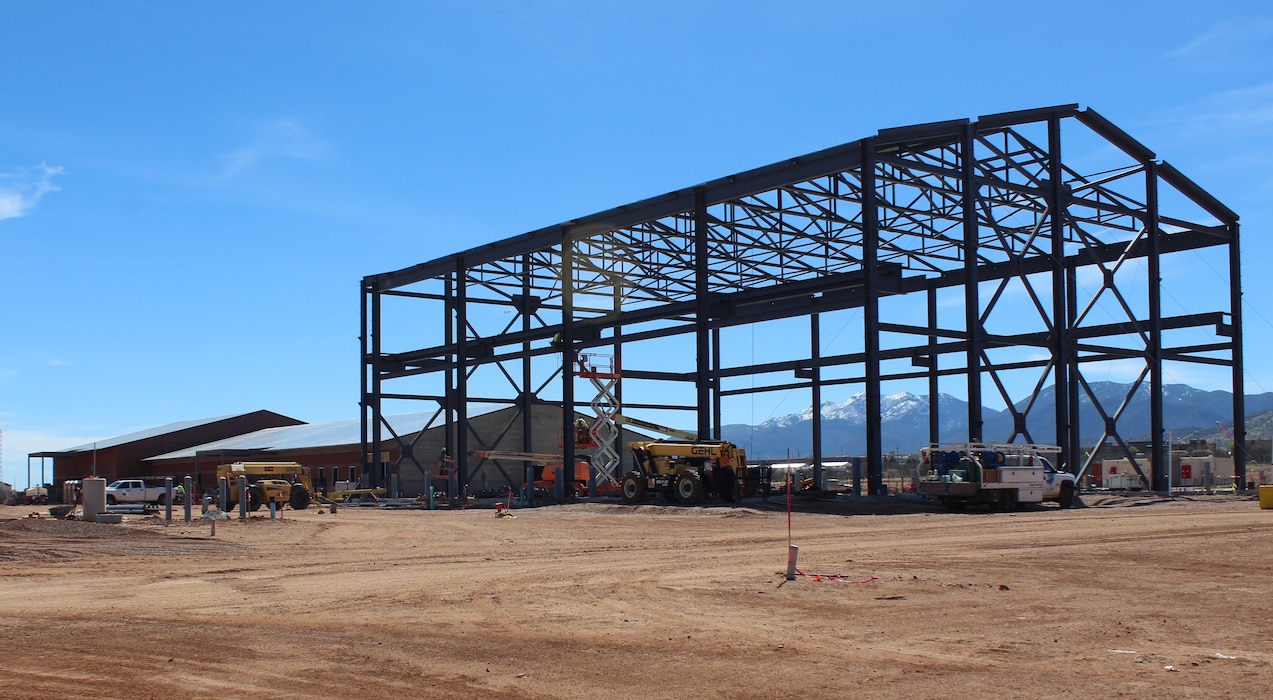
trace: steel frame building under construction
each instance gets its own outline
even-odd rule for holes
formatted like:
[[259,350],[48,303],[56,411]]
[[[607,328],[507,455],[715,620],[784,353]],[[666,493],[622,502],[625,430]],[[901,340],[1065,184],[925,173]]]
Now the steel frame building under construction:
[[[866,403],[865,460],[868,490],[877,494],[882,488],[881,398],[886,381],[928,382],[930,438],[937,442],[939,381],[957,382],[968,401],[969,440],[1056,442],[1063,450],[1062,461],[1081,476],[1089,467],[1094,433],[1133,460],[1147,486],[1162,492],[1169,484],[1163,421],[1164,363],[1217,366],[1232,386],[1235,443],[1245,444],[1238,215],[1094,110],[1067,105],[883,130],[868,138],[694,186],[362,280],[362,418],[365,455],[374,455],[399,434],[386,416],[386,405],[427,403],[435,411],[431,426],[447,426],[447,447],[460,483],[467,483],[470,454],[494,439],[468,430],[468,418],[479,404],[514,405],[522,436],[531,435],[531,405],[559,404],[563,434],[570,434],[576,409],[592,401],[599,416],[618,409],[691,411],[700,438],[720,437],[722,402],[760,392],[799,389],[820,407],[823,386],[860,385]],[[769,322],[801,325],[797,356],[760,363],[730,348],[740,329],[768,328]],[[1203,298],[1197,282],[1164,275],[1163,266],[1177,256],[1212,248],[1219,260],[1215,298]],[[1137,454],[1120,419],[1138,391],[1150,396],[1151,453]],[[1119,405],[1100,405],[1088,374],[1116,365],[1135,381]],[[1011,435],[981,435],[984,398],[1002,402],[1014,417]],[[847,349],[822,341],[822,318],[848,311],[856,325]],[[1205,307],[1164,316],[1162,300],[1176,283],[1173,296]],[[1079,405],[1090,400],[1104,424],[1079,428]],[[813,464],[822,460],[821,414],[813,410]],[[564,440],[564,463],[574,463],[574,441]],[[1241,449],[1235,451],[1236,475],[1246,479]],[[587,365],[588,356],[606,358],[605,372]],[[604,392],[582,394],[588,378]],[[404,448],[402,460],[420,460]]]

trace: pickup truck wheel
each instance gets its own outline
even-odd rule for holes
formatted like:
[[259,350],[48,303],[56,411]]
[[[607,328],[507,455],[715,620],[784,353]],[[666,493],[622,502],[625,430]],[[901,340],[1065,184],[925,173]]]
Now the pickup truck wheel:
[[1006,512],[1015,510],[1017,506],[1017,492],[1012,489],[1004,489],[999,492],[997,503],[999,510]]
[[696,473],[689,471],[684,471],[677,478],[675,484],[675,496],[678,501],[683,504],[693,504],[698,502],[702,499],[703,491],[703,485]]
[[963,511],[967,504],[964,500],[956,498],[944,498],[943,503],[947,509],[953,511]]
[[117,500],[115,496],[109,495],[106,500],[108,505],[117,505]]
[[1058,503],[1061,509],[1067,509],[1072,507],[1074,499],[1074,488],[1072,484],[1066,483],[1061,486],[1060,494],[1058,498]]
[[162,507],[166,504],[167,498],[166,494],[160,494],[157,500],[157,504]]
[[291,490],[289,502],[293,510],[306,510],[311,500],[308,490],[303,486],[297,483]]

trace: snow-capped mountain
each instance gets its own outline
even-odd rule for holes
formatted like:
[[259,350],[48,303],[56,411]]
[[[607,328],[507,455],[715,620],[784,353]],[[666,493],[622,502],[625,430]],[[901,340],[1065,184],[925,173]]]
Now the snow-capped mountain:
[[[795,413],[772,418],[754,426],[738,424],[722,426],[723,437],[747,449],[750,457],[757,459],[778,459],[812,454],[812,408]],[[1180,384],[1164,386],[1164,428],[1187,434],[1191,428],[1215,431],[1215,422],[1231,423],[1232,399],[1230,392],[1200,390]],[[928,398],[904,392],[881,397],[881,432],[884,451],[913,452],[929,442]],[[844,456],[865,454],[865,394],[858,394],[841,403],[824,402],[821,408],[824,456]],[[1085,391],[1080,397],[1079,414],[1085,442],[1098,440],[1105,422],[1095,405],[1099,405],[1106,416],[1114,414],[1133,388],[1129,385],[1108,382],[1089,383],[1097,404]],[[938,394],[939,440],[944,442],[967,441],[968,403],[947,394]],[[1150,432],[1148,386],[1139,386],[1119,419],[1119,432],[1126,439],[1144,439]],[[1026,421],[1030,439],[1036,442],[1055,442],[1055,421],[1052,411],[1052,387],[1045,387]],[[1011,410],[982,409],[982,437],[986,440],[1005,440],[1011,435],[1014,423]],[[1246,396],[1247,416],[1273,410],[1273,393]],[[1015,408],[1025,410],[1024,399]]]
[[[918,410],[927,412],[926,397],[917,396],[908,392],[882,396],[882,414],[885,421],[906,417],[908,413]],[[864,424],[866,415],[865,394],[857,394],[842,403],[823,402],[821,413],[823,420],[835,420],[856,421]],[[812,407],[802,411],[764,421],[757,427],[784,427],[812,420]]]

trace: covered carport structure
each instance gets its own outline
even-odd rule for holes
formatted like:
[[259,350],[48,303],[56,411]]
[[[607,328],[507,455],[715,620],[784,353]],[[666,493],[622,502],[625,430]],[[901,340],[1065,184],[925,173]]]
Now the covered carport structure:
[[[883,130],[867,138],[675,191],[366,279],[362,283],[362,424],[365,455],[401,434],[386,417],[389,405],[426,403],[434,411],[431,425],[447,425],[447,448],[464,480],[469,453],[500,437],[474,433],[467,420],[471,404],[502,403],[516,407],[522,435],[530,435],[530,405],[545,400],[561,405],[560,431],[568,435],[575,410],[594,398],[595,377],[574,371],[580,353],[612,357],[615,379],[611,399],[625,411],[686,411],[700,439],[720,437],[723,402],[757,393],[800,390],[818,407],[824,387],[854,384],[866,397],[865,460],[869,492],[882,492],[881,396],[888,382],[927,383],[930,436],[937,442],[939,390],[953,382],[967,399],[968,440],[1056,442],[1072,472],[1084,473],[1091,458],[1084,442],[1118,444],[1153,490],[1166,490],[1168,479],[1163,417],[1164,363],[1218,368],[1233,394],[1234,442],[1245,444],[1238,215],[1142,144],[1091,109],[1064,105]],[[798,353],[782,359],[756,362],[735,350],[729,334],[779,321],[799,324]],[[1150,454],[1136,454],[1121,418],[1135,394],[1150,395]],[[1219,280],[1207,295],[1184,275],[1164,275],[1165,263],[1207,250]],[[1087,375],[1108,376],[1114,366],[1132,389],[1119,405],[1102,405]],[[983,435],[981,413],[987,399],[1010,408],[1014,421],[1009,435]],[[823,339],[823,318],[852,310],[850,340]],[[1170,284],[1194,309],[1165,315],[1162,295]],[[820,411],[813,410],[811,428],[815,470],[822,460]],[[1079,401],[1091,401],[1102,424],[1079,425]],[[563,440],[564,459],[573,461],[573,444]],[[1239,453],[1235,469],[1242,479],[1246,463]]]

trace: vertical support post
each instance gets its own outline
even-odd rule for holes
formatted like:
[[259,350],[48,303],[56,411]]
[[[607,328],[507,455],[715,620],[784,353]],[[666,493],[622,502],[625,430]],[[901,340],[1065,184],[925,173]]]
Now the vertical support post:
[[361,399],[360,406],[360,461],[365,462],[369,447],[369,412],[371,416],[371,422],[379,422],[372,409],[372,400],[369,393],[371,389],[369,375],[371,371],[368,364],[374,361],[369,352],[369,334],[377,331],[369,331],[369,318],[368,299],[370,295],[374,293],[373,287],[364,280],[361,286],[360,303],[360,334],[359,338],[361,363],[360,390]]
[[711,335],[712,357],[712,374],[710,380],[712,384],[712,405],[713,424],[712,440],[722,440],[722,403],[719,383],[720,379],[718,372],[721,366],[721,332],[719,328],[714,328]]
[[1072,336],[1069,325],[1066,285],[1068,278],[1065,261],[1065,230],[1068,207],[1068,190],[1063,182],[1064,173],[1062,159],[1061,129],[1060,118],[1054,115],[1048,120],[1049,158],[1049,186],[1047,190],[1049,212],[1052,297],[1051,341],[1053,358],[1054,415],[1055,421],[1054,438],[1061,451],[1058,465],[1072,462],[1068,441],[1070,416],[1068,392],[1063,389],[1069,385],[1069,358],[1072,351]]
[[[561,233],[562,261],[561,265],[562,303],[562,369],[561,373],[562,385],[562,403],[561,430],[563,449],[563,465],[568,465],[572,476],[576,459],[574,433],[575,411],[575,364],[577,348],[574,333],[574,264],[575,248],[570,226],[562,226]],[[556,488],[562,487],[560,475],[556,483]]]
[[[456,404],[455,376],[458,368],[462,369],[461,356],[456,353],[446,358],[446,368],[444,372],[444,402],[442,408],[444,419],[445,451],[451,460],[451,468],[447,471],[448,475],[457,468],[459,459],[456,448],[456,422],[455,418]],[[445,277],[443,283],[444,308],[443,323],[444,344],[453,347],[457,341],[455,335],[455,319],[456,309],[455,290],[456,282],[452,274],[448,273]]]
[[1170,496],[1170,453],[1164,450],[1163,392],[1161,290],[1161,271],[1160,267],[1161,247],[1158,211],[1157,164],[1152,161],[1144,162],[1146,186],[1146,209],[1142,224],[1144,228],[1148,250],[1148,301],[1149,341],[1146,354],[1150,387],[1150,459],[1152,466],[1152,490]]
[[[1070,472],[1077,474],[1079,470],[1078,463],[1087,461],[1079,458],[1082,452],[1082,441],[1080,421],[1080,390],[1078,358],[1071,345],[1071,351],[1066,360],[1068,366],[1066,390],[1070,415],[1068,435],[1064,438],[1071,461],[1067,466]],[[1068,264],[1066,272],[1067,319],[1076,319],[1078,315],[1077,286],[1077,264]],[[1059,391],[1060,387],[1053,387]],[[1094,449],[1100,449],[1099,445]]]
[[237,482],[239,498],[238,497],[239,516],[240,520],[246,520],[247,516],[249,496],[248,493],[247,480],[246,476],[239,476]]
[[174,493],[173,481],[172,477],[165,477],[165,522],[172,522],[172,508]]
[[188,523],[192,520],[193,482],[192,476],[186,476],[183,481],[184,495],[183,493],[184,516],[185,523]]
[[361,460],[362,474],[370,473],[372,460],[378,465],[382,442],[382,430],[381,375],[379,368],[381,354],[381,296],[378,291],[371,297],[371,323],[374,331],[371,337],[371,350],[373,366],[372,387],[372,408],[373,426],[371,438],[371,449],[370,453],[364,450]]
[[467,304],[467,273],[464,258],[457,255],[455,271],[455,314],[456,372],[456,392],[455,401],[456,423],[456,451],[453,455],[455,468],[456,486],[455,498],[460,498],[465,504],[467,500],[466,487],[469,479],[468,470],[468,440],[469,434],[467,410],[468,400],[467,382],[469,374]]
[[[528,341],[523,343],[521,363],[521,388],[518,400],[518,409],[521,413],[522,452],[534,452],[533,436],[534,431],[531,396],[531,388],[533,380],[531,358],[532,344]],[[531,319],[534,312],[531,306],[531,260],[529,254],[521,256],[521,292],[523,301],[518,311],[521,315],[521,330],[528,335],[531,329]],[[523,467],[531,466],[524,462]]]
[[865,343],[864,354],[865,373],[866,451],[868,470],[868,490],[870,495],[882,495],[884,491],[882,475],[883,459],[881,424],[882,420],[882,394],[880,370],[878,251],[878,212],[875,170],[875,139],[868,138],[861,141],[861,160],[862,252],[864,279],[864,295],[863,306]]
[[979,232],[976,207],[979,191],[975,176],[975,124],[965,125],[961,144],[962,216],[964,268],[965,327],[967,339],[965,371],[967,383],[968,405],[968,438],[970,442],[982,442],[981,349],[981,330],[978,264]]
[[1235,476],[1244,489],[1246,484],[1246,448],[1243,335],[1239,223],[1235,220],[1227,223],[1232,235],[1229,249],[1231,350],[1232,355],[1233,437],[1235,443],[1233,453]]
[[227,501],[228,503],[228,481],[226,477],[218,477],[218,508],[224,513],[228,514]]
[[697,186],[694,190],[694,249],[696,302],[695,313],[696,351],[697,430],[699,439],[706,439],[711,435],[712,419],[711,413],[712,403],[711,369],[710,364],[712,359],[709,308],[709,258],[707,209],[705,189]]
[[[623,363],[622,345],[623,330],[622,325],[616,321],[613,330],[613,342],[614,368],[618,375],[614,388],[615,399],[619,407],[623,407],[623,377],[622,373]],[[616,319],[621,318],[623,298],[621,282],[616,278],[614,286],[613,307]],[[621,480],[625,472],[623,465],[628,449],[619,449],[619,463],[615,477]],[[623,437],[624,426],[618,425],[615,437],[618,445],[627,445]]]
[[935,333],[938,321],[937,314],[937,287],[935,281],[930,281],[927,290],[927,320],[929,333],[928,338],[928,402],[929,413],[928,440],[931,445],[940,442],[940,397],[939,390],[937,337]]
[[812,440],[813,482],[815,490],[822,490],[824,482],[823,476],[822,425],[821,406],[822,400],[820,374],[820,317],[818,313],[810,314],[810,351],[812,362],[811,393],[812,409]]

